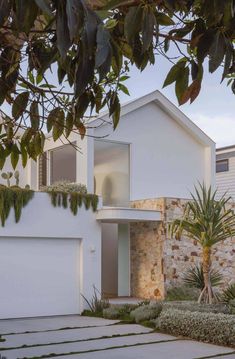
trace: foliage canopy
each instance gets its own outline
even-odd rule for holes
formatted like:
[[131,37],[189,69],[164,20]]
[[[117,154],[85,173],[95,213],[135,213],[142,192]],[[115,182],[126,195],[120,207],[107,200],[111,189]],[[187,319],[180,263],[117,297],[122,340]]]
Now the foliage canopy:
[[[83,138],[86,134],[90,114],[99,112],[107,107],[115,129],[118,124],[120,113],[119,91],[129,94],[124,82],[128,77],[129,65],[135,65],[141,72],[150,64],[155,64],[155,55],[159,54],[170,59],[173,65],[164,82],[164,86],[175,83],[175,91],[180,105],[195,100],[200,91],[203,77],[203,68],[208,64],[210,73],[215,72],[219,67],[223,67],[222,79],[230,77],[231,90],[235,91],[234,72],[234,50],[235,22],[234,13],[235,5],[234,0],[77,0],[0,0],[0,114],[2,118],[0,126],[0,168],[3,167],[6,157],[11,156],[12,165],[15,169],[21,155],[24,167],[28,158],[36,159],[43,151],[46,132],[51,132],[55,141],[63,135],[68,138],[72,131],[77,131]],[[171,59],[168,50],[172,45],[176,47],[178,58]],[[50,83],[48,73],[53,69],[54,81]]]

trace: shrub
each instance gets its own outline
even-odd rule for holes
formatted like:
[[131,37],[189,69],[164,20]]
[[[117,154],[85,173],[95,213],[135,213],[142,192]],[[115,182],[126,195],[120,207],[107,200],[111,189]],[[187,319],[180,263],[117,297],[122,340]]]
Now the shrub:
[[232,314],[235,314],[235,299],[233,299],[229,301],[229,307],[231,311]]
[[230,285],[223,291],[221,298],[224,302],[230,302],[231,300],[235,300],[235,283],[234,283]]
[[42,187],[41,190],[41,191],[48,192],[58,192],[71,193],[76,192],[80,193],[85,194],[87,193],[87,189],[85,185],[79,183],[75,183],[64,180],[60,181],[58,181],[56,182],[51,185]]
[[[187,270],[183,277],[183,282],[191,287],[194,287],[203,290],[203,289],[205,285],[204,280],[203,269],[202,264],[195,264],[197,265],[193,266]],[[218,286],[222,283],[222,279],[223,277],[220,271],[214,268],[212,268],[210,272],[210,279],[212,287]]]
[[163,305],[163,310],[172,309],[176,309],[185,311],[186,310],[192,312],[197,312],[216,313],[231,314],[231,310],[230,306],[225,303],[207,304],[206,303],[202,304],[198,304],[197,302],[187,301],[172,301],[170,302],[164,302]]
[[137,323],[154,319],[158,317],[162,310],[162,303],[160,302],[155,302],[147,305],[142,305],[137,308],[130,313],[131,319],[132,317],[135,321]]
[[195,288],[191,288],[185,285],[180,285],[182,286],[177,286],[167,289],[166,299],[167,301],[190,300],[197,300],[198,296],[199,296],[200,292],[199,290]]
[[[104,298],[103,299],[101,294],[95,286],[93,286],[93,295],[90,301],[85,296],[81,294],[81,295],[86,302],[88,306],[91,313],[102,314],[103,310],[104,309],[109,307],[110,305],[109,300]],[[87,311],[86,312],[88,315]]]
[[162,311],[159,317],[156,321],[156,325],[157,329],[170,334],[178,335],[201,341],[210,342],[219,345],[224,345],[235,346],[235,316],[233,315],[207,313],[184,311],[176,309],[169,309],[165,311]]
[[133,304],[128,304],[120,305],[116,304],[118,305],[113,305],[103,310],[103,317],[107,319],[125,319],[129,316],[130,312],[137,308],[137,305]]

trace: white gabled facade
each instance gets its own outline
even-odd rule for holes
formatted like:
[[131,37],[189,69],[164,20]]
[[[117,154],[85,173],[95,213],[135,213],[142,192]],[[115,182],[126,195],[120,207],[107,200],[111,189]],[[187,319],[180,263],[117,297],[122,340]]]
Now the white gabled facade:
[[[90,123],[89,135],[82,140],[78,134],[73,133],[68,140],[75,143],[79,151],[71,151],[64,138],[55,142],[49,137],[45,144],[45,164],[29,161],[25,169],[19,164],[21,186],[28,184],[35,190],[39,189],[41,179],[49,185],[53,180],[67,176],[77,183],[86,184],[89,193],[94,192],[100,196],[99,209],[97,215],[82,208],[77,216],[73,216],[68,209],[52,208],[47,194],[35,193],[35,198],[23,209],[20,223],[15,225],[12,212],[4,228],[0,228],[0,277],[1,289],[5,294],[0,303],[0,318],[7,316],[19,316],[78,313],[84,309],[84,302],[80,294],[84,294],[90,300],[94,285],[110,296],[119,295],[125,296],[130,295],[130,232],[129,223],[138,221],[155,222],[162,220],[161,213],[157,210],[135,210],[131,208],[131,201],[163,197],[188,198],[198,181],[215,186],[215,143],[158,91],[149,94],[122,106],[119,126],[113,133],[112,122],[106,113]],[[21,298],[23,303],[26,299],[25,293],[34,287],[35,280],[39,283],[27,306],[18,306],[14,298]],[[37,293],[45,293],[43,305],[37,311]],[[63,281],[68,280],[67,285],[60,284],[61,266],[68,267],[62,277]],[[60,301],[53,312],[51,305],[57,295]],[[8,161],[2,171],[10,171],[11,167]],[[55,292],[50,287],[50,281],[55,282]],[[9,265],[5,257],[7,252],[10,256]],[[13,283],[9,288],[8,273]],[[50,275],[45,280],[45,271],[49,271]],[[28,272],[24,283],[24,271]],[[13,297],[12,301],[7,301],[7,297]],[[44,264],[45,270],[39,268]]]

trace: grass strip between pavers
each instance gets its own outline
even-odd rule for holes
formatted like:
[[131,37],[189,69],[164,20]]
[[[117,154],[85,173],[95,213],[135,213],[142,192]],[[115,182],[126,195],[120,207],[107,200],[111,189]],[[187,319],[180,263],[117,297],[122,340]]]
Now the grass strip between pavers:
[[25,349],[29,348],[45,346],[56,345],[66,344],[79,342],[83,342],[97,340],[107,339],[111,339],[119,337],[126,337],[131,336],[142,335],[153,334],[154,332],[155,331],[149,332],[137,333],[119,334],[115,334],[112,336],[105,336],[92,338],[84,339],[73,340],[60,342],[55,342],[39,344],[25,345],[14,347],[0,347],[0,351],[4,351],[20,349]]
[[93,352],[97,352],[110,350],[117,349],[127,348],[140,346],[147,345],[162,343],[173,342],[183,340],[181,339],[173,339],[171,340],[165,340],[153,342],[141,343],[126,345],[120,346],[116,346],[105,348],[99,349],[95,349],[84,351],[80,351],[65,353],[55,354],[57,353],[51,353],[46,355],[30,357],[24,357],[21,359],[43,359],[57,357],[62,356],[66,356],[78,354],[85,354]]

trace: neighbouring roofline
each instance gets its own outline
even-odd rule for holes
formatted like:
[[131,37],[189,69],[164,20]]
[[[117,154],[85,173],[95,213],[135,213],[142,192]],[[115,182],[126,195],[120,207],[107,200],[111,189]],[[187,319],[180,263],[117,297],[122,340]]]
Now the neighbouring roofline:
[[231,150],[235,149],[235,144],[233,145],[231,145],[217,148],[216,151],[217,152],[222,151]]
[[[151,102],[155,102],[159,107],[171,117],[181,126],[189,133],[200,142],[204,145],[209,146],[214,146],[215,142],[193,122],[176,106],[169,100],[158,90],[155,91],[148,94],[121,105],[121,117]],[[108,112],[104,112],[106,113],[101,113],[98,117],[94,122],[98,121],[99,119],[104,120],[103,126],[110,125],[109,116]]]

